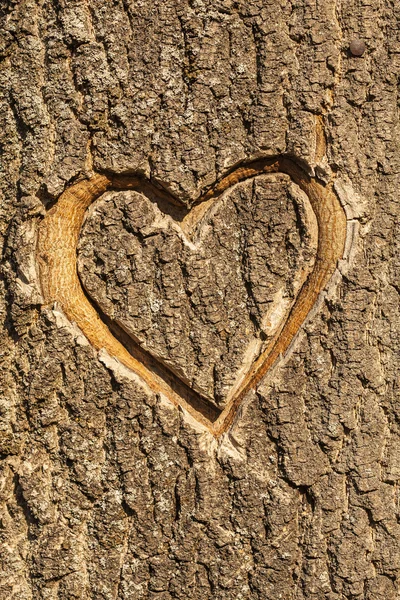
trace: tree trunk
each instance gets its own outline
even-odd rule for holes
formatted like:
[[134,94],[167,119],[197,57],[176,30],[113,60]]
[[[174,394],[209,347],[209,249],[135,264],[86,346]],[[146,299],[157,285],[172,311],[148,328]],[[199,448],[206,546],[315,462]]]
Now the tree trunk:
[[400,540],[398,481],[400,477],[399,331],[400,281],[400,135],[398,85],[400,72],[400,6],[397,0],[255,0],[251,2],[227,0],[3,0],[0,8],[1,230],[3,253],[0,305],[2,320],[0,442],[2,458],[0,599],[52,599],[374,600],[399,598]]

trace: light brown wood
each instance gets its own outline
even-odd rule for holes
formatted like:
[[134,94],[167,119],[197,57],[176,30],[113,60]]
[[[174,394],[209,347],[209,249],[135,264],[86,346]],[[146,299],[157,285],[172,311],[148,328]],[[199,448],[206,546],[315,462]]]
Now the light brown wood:
[[[330,184],[326,185],[309,176],[296,162],[285,156],[278,156],[273,158],[261,159],[237,168],[223,178],[196,202],[197,208],[204,203],[209,203],[237,183],[267,173],[286,173],[305,192],[309,199],[318,224],[318,246],[314,267],[301,289],[283,325],[275,337],[253,364],[221,413],[208,408],[196,400],[196,394],[184,386],[175,385],[170,377],[161,376],[154,367],[156,362],[139,350],[135,358],[116,337],[100,317],[96,308],[88,299],[83,290],[77,272],[76,248],[82,224],[87,208],[108,189],[135,189],[139,191],[151,184],[138,176],[123,176],[95,174],[89,179],[76,183],[66,190],[41,223],[39,231],[37,253],[43,295],[46,303],[58,302],[70,321],[75,322],[96,349],[104,348],[107,352],[137,374],[155,392],[164,394],[174,405],[183,407],[217,437],[226,431],[231,425],[242,401],[248,392],[256,386],[280,356],[286,352],[316,301],[335,271],[338,261],[343,256],[346,234],[346,215]],[[176,203],[176,199],[170,198],[171,202]]]

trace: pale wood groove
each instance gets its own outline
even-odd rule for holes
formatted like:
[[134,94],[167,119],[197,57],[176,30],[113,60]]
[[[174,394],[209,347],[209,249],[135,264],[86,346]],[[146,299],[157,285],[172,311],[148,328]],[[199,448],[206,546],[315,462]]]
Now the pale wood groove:
[[[42,292],[46,303],[57,302],[70,320],[76,323],[93,346],[98,350],[102,348],[142,378],[153,391],[164,394],[175,406],[182,406],[217,437],[229,428],[243,399],[250,390],[254,389],[278,358],[286,352],[322,291],[326,286],[336,269],[337,263],[343,256],[346,234],[346,216],[339,200],[333,191],[332,184],[324,185],[308,175],[295,161],[285,155],[259,160],[237,168],[222,179],[197,201],[196,205],[219,196],[227,189],[238,183],[265,173],[286,173],[307,194],[318,223],[318,245],[315,263],[312,271],[301,288],[282,328],[254,363],[222,412],[214,408],[182,382],[173,382],[173,375],[158,365],[155,359],[139,348],[129,351],[114,335],[100,317],[95,307],[86,297],[77,274],[76,249],[82,224],[87,208],[107,190],[135,189],[140,191],[152,185],[154,193],[168,198],[168,194],[158,190],[149,182],[138,176],[98,174],[72,185],[62,195],[40,224],[37,250],[37,254]],[[176,206],[177,200],[171,197],[170,201]]]

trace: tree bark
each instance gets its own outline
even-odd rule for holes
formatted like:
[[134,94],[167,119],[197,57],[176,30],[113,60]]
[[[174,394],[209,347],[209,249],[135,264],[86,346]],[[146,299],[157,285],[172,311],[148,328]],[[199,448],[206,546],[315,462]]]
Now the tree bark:
[[[399,505],[400,451],[399,404],[400,313],[400,132],[398,87],[400,75],[400,4],[395,0],[255,0],[251,2],[227,0],[4,0],[0,6],[1,234],[3,253],[0,304],[2,322],[0,440],[1,464],[1,562],[0,599],[197,600],[394,600],[399,597],[400,544]],[[42,267],[54,249],[62,257],[70,221],[60,225],[48,256],[39,253],[38,233],[64,199],[99,175],[112,182],[86,209],[77,249],[78,288],[111,332],[148,371],[148,379],[109,347],[93,341],[83,319],[71,317],[66,296],[45,292]],[[294,340],[258,383],[244,393],[233,419],[219,435],[211,424],[226,408],[255,363],[278,340],[321,258],[321,230],[334,215],[319,216],[310,188],[332,196],[343,216],[344,246],[310,311],[295,322]],[[288,160],[301,178],[275,168],[255,173],[255,165],[268,165]]]

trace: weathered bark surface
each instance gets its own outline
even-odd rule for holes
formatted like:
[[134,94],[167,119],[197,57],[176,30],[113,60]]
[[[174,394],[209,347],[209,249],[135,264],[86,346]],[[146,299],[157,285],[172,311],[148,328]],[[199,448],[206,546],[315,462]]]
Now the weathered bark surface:
[[[0,7],[0,107],[2,272],[0,306],[2,320],[0,442],[2,458],[0,599],[142,599],[393,600],[399,597],[400,539],[398,483],[400,478],[400,414],[398,365],[400,358],[400,131],[398,86],[400,75],[400,6],[397,0],[287,0],[221,1],[131,0],[3,0]],[[69,184],[90,170],[146,174],[189,208],[206,188],[243,160],[286,152],[327,180],[333,177],[355,232],[349,263],[304,328],[288,358],[276,366],[248,398],[231,432],[217,441],[195,421],[143,386],[141,381],[102,353],[98,354],[57,306],[43,304],[36,270],[35,237],[40,220]],[[311,267],[315,254],[315,227],[304,194],[284,175],[267,175],[232,188],[205,217],[191,239],[184,239],[173,213],[138,192],[112,192],[97,201],[88,215],[78,247],[80,276],[90,297],[172,370],[220,406],[239,372],[279,323]],[[358,59],[349,52],[349,43],[358,37],[366,42],[366,52]],[[322,125],[327,147],[315,143]]]
[[309,202],[296,203],[286,176],[275,176],[259,176],[236,186],[208,211],[190,236],[184,234],[174,219],[165,217],[149,199],[137,192],[114,193],[95,204],[82,231],[80,246],[81,279],[88,292],[106,314],[116,321],[148,350],[212,403],[221,408],[226,404],[225,400],[241,371],[246,370],[259,353],[263,342],[271,337],[272,322],[279,322],[304,281],[315,253],[306,216]]

